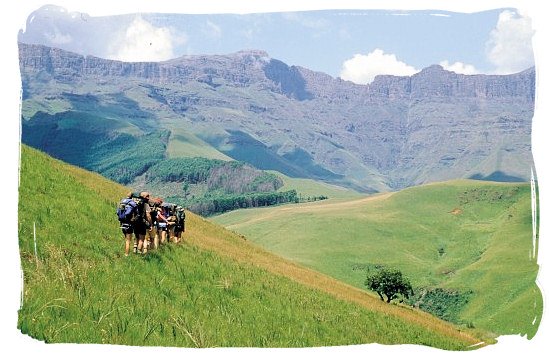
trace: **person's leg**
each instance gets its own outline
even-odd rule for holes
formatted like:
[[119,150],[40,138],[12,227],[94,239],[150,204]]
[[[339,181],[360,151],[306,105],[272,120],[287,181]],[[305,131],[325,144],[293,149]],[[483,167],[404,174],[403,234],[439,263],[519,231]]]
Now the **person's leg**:
[[181,232],[179,226],[176,226],[174,230],[174,235],[175,243],[179,243],[181,240]]
[[172,226],[169,226],[169,234],[171,239],[173,243],[176,243],[177,239],[176,241],[175,233],[175,229],[174,225],[170,225]]
[[162,228],[160,232],[161,232],[161,244],[165,244],[167,240],[166,239],[166,229]]
[[121,224],[121,229],[124,236],[125,240],[124,250],[125,256],[128,256],[130,252],[130,248],[132,243],[133,230],[134,231],[132,226],[130,225],[125,224]]
[[144,254],[147,253],[149,246],[149,241],[150,237],[149,235],[149,231],[147,230],[143,236],[143,252]]
[[143,233],[141,233],[136,236],[137,238],[137,243],[138,241],[137,248],[137,252],[139,253],[143,253],[144,246],[145,234]]
[[148,249],[156,249],[157,247],[156,240],[155,242],[156,236],[156,227],[154,226],[150,228],[147,228],[146,233],[147,233],[146,237],[146,241],[144,245],[144,250],[146,253]]
[[158,249],[159,245],[159,238],[158,231],[156,227],[153,227],[154,237],[153,235],[154,239],[154,248],[157,249]]
[[130,247],[132,240],[132,233],[125,233],[125,256],[128,256],[130,251]]
[[137,223],[134,227],[134,233],[137,244],[137,253],[143,253],[144,247],[145,235],[146,237],[147,230],[144,223]]

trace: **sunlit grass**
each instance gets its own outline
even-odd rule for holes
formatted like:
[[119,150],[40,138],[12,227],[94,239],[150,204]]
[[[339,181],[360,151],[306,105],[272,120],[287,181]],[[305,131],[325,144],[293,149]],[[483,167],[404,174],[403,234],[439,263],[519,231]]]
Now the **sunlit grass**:
[[[363,292],[267,253],[238,236],[189,213],[185,243],[178,245],[170,245],[142,256],[123,257],[123,241],[114,212],[116,202],[128,190],[101,177],[53,160],[23,145],[22,151],[19,214],[19,242],[24,277],[23,300],[18,326],[23,333],[47,342],[130,344],[144,346],[221,347],[300,347],[373,343],[414,343],[448,349],[464,349],[480,340],[465,332],[416,310],[383,304]],[[34,225],[36,229],[36,255],[34,251]]]
[[459,322],[501,334],[526,334],[531,338],[537,331],[542,311],[542,296],[535,284],[538,267],[535,258],[531,258],[532,242],[530,186],[526,184],[497,183],[474,181],[451,181],[353,200],[331,200],[305,205],[291,205],[255,210],[238,210],[211,219],[244,235],[252,241],[275,253],[362,289],[368,270],[380,265],[398,268],[410,278],[414,287],[442,287],[468,293],[472,291],[471,301],[457,315]]

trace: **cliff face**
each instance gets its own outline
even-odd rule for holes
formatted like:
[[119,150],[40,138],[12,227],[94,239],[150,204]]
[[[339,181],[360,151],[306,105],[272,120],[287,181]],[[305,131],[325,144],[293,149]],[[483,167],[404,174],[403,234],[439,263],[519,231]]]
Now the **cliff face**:
[[240,52],[230,56],[190,56],[164,62],[124,62],[99,58],[90,56],[86,57],[54,48],[37,45],[29,45],[20,43],[19,48],[20,66],[23,71],[44,71],[51,75],[53,79],[63,82],[69,82],[76,79],[99,77],[128,78],[136,78],[161,83],[183,83],[216,77],[225,80],[239,86],[245,85],[258,77],[262,72],[261,64],[262,58],[267,57],[267,53],[259,51]]
[[409,78],[403,78],[383,76],[377,78],[373,84],[382,90],[386,89],[394,97],[404,98],[408,96],[412,99],[427,99],[440,97],[457,98],[477,98],[481,99],[494,98],[505,98],[522,99],[533,101],[534,97],[535,72],[533,68],[518,74],[505,76],[487,75],[464,75],[446,71],[438,64],[425,69]]
[[19,47],[20,65],[23,71],[43,70],[52,75],[54,79],[61,81],[87,77],[129,77],[168,83],[177,83],[217,78],[238,86],[243,86],[258,82],[267,82],[273,86],[279,86],[283,92],[293,92],[301,99],[316,98],[351,99],[350,95],[389,99],[424,99],[434,97],[521,98],[533,101],[535,86],[535,70],[532,68],[518,74],[502,76],[494,75],[464,75],[446,71],[440,65],[433,65],[410,77],[401,77],[385,75],[377,77],[371,85],[359,85],[333,78],[328,75],[298,67],[291,67],[280,61],[270,58],[265,51],[244,51],[225,56],[188,56],[164,62],[140,62],[130,63],[103,59],[90,56],[86,57],[54,48],[37,45],[29,45],[21,43]]
[[[447,71],[438,65],[429,67],[410,77],[379,76],[369,85],[358,85],[301,67],[289,66],[261,51],[244,51],[229,55],[203,56],[188,56],[160,63],[129,63],[83,56],[44,46],[20,44],[20,64],[23,81],[25,104],[36,103],[47,108],[46,97],[59,103],[64,100],[75,110],[90,111],[94,105],[82,103],[82,97],[93,97],[99,106],[118,100],[127,107],[134,105],[137,114],[154,120],[166,116],[176,117],[199,138],[227,154],[265,167],[286,166],[294,175],[326,179],[370,190],[394,189],[416,184],[444,179],[494,175],[513,180],[529,178],[532,161],[530,146],[530,135],[535,93],[535,68],[512,75],[462,75]],[[281,161],[272,164],[259,161],[258,156]]]

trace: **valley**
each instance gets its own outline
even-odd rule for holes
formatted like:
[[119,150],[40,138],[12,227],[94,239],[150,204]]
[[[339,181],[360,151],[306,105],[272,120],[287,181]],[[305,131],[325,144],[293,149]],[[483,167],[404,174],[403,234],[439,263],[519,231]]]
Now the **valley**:
[[[410,278],[415,289],[443,289],[460,294],[470,294],[467,304],[447,315],[459,323],[482,328],[501,334],[535,334],[543,298],[535,283],[537,268],[531,223],[531,197],[529,184],[517,184],[458,180],[427,185],[361,198],[322,201],[308,204],[235,211],[215,217],[211,220],[243,235],[252,241],[279,255],[362,289],[367,275],[382,266],[397,268]],[[445,306],[449,304],[441,303],[435,306]]]

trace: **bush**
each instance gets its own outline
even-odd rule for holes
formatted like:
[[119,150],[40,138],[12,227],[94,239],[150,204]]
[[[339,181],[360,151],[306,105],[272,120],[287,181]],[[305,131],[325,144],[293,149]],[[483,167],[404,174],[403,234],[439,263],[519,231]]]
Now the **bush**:
[[409,299],[408,303],[425,311],[431,313],[444,320],[458,324],[461,324],[459,317],[459,314],[464,307],[469,301],[474,292],[470,291],[463,292],[456,290],[437,288],[433,288],[431,289],[420,289],[415,296]]

